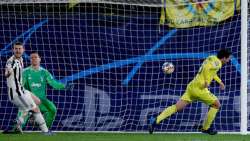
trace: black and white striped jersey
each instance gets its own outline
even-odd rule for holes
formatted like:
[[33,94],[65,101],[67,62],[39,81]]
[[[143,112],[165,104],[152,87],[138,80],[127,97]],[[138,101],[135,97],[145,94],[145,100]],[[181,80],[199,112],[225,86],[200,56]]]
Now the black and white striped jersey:
[[23,62],[23,60],[21,57],[19,60],[17,59],[13,56],[11,57],[7,60],[6,67],[7,74],[10,74],[6,76],[7,78],[7,83],[8,89],[12,92],[10,92],[11,94],[15,93],[19,95],[20,97],[23,92],[22,81]]

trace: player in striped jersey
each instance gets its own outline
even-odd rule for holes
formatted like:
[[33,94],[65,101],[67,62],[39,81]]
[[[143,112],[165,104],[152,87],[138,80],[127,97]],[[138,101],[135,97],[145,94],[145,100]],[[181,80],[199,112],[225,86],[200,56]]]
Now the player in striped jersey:
[[[73,84],[71,83],[65,84],[57,81],[48,70],[42,67],[41,68],[40,62],[41,64],[41,59],[40,55],[36,52],[31,52],[30,57],[31,65],[23,70],[23,79],[22,84],[24,88],[30,91],[36,96],[40,99],[41,103],[39,106],[41,112],[44,116],[45,121],[48,128],[51,128],[52,124],[55,119],[57,109],[55,105],[52,101],[47,98],[47,85],[50,85],[52,88],[60,90],[65,89],[65,90],[69,90],[73,89]],[[29,118],[29,115],[24,118],[25,123],[21,126],[24,127],[27,122]],[[22,116],[22,111],[19,111],[18,116]],[[14,126],[14,130],[15,128],[17,126]]]
[[51,135],[51,132],[49,132],[48,128],[38,106],[36,105],[39,105],[40,101],[37,97],[27,90],[23,88],[22,83],[21,85],[22,80],[23,62],[22,56],[24,52],[24,48],[22,44],[18,42],[14,44],[13,51],[14,55],[7,60],[5,71],[5,76],[7,79],[8,93],[9,99],[13,104],[17,106],[19,111],[23,111],[23,115],[18,117],[16,121],[17,123],[17,130],[18,128],[21,132],[21,125],[24,121],[24,117],[30,112],[32,113],[35,121],[39,126],[42,131],[45,135]]

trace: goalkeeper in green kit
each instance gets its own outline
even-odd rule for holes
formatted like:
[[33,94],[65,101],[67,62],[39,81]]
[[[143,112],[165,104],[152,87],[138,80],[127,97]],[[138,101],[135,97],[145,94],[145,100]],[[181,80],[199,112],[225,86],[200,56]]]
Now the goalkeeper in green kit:
[[[31,61],[31,66],[25,68],[23,72],[23,76],[22,80],[24,88],[30,91],[34,94],[40,99],[41,103],[39,107],[44,116],[44,118],[49,129],[51,127],[56,115],[57,110],[55,104],[47,98],[46,90],[47,84],[48,84],[54,88],[59,90],[62,89],[73,89],[73,84],[68,84],[66,85],[55,80],[49,71],[45,69],[40,66],[41,59],[38,53],[34,52],[35,53],[31,53],[30,57]],[[24,123],[22,126],[23,128],[28,120],[29,116],[27,116]],[[22,113],[18,111],[18,117],[22,115]],[[15,127],[14,125],[14,130],[12,130],[12,132],[16,132]]]

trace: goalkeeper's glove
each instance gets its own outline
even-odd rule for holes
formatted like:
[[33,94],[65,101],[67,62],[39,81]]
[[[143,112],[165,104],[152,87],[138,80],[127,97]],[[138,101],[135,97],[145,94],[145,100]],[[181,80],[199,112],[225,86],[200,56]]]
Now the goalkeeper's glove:
[[74,84],[72,83],[67,83],[65,86],[65,90],[70,90],[70,91],[74,89]]

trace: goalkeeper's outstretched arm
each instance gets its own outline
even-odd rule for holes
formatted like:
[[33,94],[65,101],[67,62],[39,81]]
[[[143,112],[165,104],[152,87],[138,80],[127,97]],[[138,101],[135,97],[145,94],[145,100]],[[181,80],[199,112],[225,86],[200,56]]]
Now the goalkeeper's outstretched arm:
[[47,70],[45,72],[46,80],[49,85],[55,89],[61,90],[59,89],[65,89],[66,87],[66,85],[57,81],[58,80],[55,80],[51,73]]

